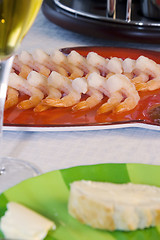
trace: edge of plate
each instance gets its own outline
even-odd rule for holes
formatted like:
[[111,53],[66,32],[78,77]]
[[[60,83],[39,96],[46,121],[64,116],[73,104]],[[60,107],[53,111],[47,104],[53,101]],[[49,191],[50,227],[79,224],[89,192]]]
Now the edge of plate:
[[140,128],[144,129],[160,131],[160,126],[156,125],[149,124],[145,123],[123,123],[121,124],[103,125],[85,126],[62,126],[56,127],[58,126],[52,127],[54,126],[48,127],[42,127],[16,126],[3,126],[3,130],[6,131],[25,131],[42,132],[55,132],[74,131],[84,131],[103,130],[115,129],[132,128]]

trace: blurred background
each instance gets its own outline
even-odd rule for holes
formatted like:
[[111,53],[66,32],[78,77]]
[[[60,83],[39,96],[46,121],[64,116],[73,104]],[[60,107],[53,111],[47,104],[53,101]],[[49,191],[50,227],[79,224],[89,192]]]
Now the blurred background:
[[160,43],[160,0],[86,0],[45,0],[42,9],[44,14],[49,20],[58,25],[64,28],[72,31],[90,36],[106,39],[118,40],[123,41],[155,43]]
[[[54,48],[58,49],[66,47],[83,46],[108,46],[147,49],[158,51],[160,51],[160,5],[157,0],[117,0],[115,3],[115,0],[96,0],[44,0],[42,7],[33,25],[24,40],[19,50],[25,49],[31,51],[37,48],[41,48],[48,52],[53,51]],[[155,19],[155,13],[151,18],[151,4],[153,7],[155,2],[159,4],[155,6],[157,14]]]

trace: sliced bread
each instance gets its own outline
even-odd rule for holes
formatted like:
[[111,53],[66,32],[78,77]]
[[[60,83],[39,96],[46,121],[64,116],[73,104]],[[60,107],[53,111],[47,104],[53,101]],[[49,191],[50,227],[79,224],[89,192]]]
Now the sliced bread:
[[99,182],[86,181],[82,180],[82,181],[73,182],[71,185],[70,195],[68,207],[70,214],[81,222],[85,224],[89,225],[94,228],[110,230],[110,231],[119,230],[130,231],[138,229],[142,229],[160,224],[160,188],[153,186],[138,184],[126,183],[128,184],[118,184]]

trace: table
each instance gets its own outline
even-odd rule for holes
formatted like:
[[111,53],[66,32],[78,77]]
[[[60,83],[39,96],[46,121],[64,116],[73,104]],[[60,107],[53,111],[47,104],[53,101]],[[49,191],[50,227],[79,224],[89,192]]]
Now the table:
[[[102,163],[125,163],[129,162],[134,163],[160,164],[160,152],[159,148],[160,136],[160,131],[149,130],[138,128],[126,128],[122,129],[105,130],[87,131],[49,132],[28,132],[18,131],[20,132],[8,131],[4,131],[4,140],[2,144],[2,155],[6,156],[10,156],[27,161],[36,167],[43,173],[57,169],[78,165]],[[61,28],[48,21],[40,10],[35,22],[23,42],[19,50],[20,51],[23,49],[30,51],[36,48],[41,48],[48,52],[58,48],[78,46],[89,46],[93,45],[102,46],[134,47],[138,48],[151,49],[160,51],[160,46],[156,45],[140,44],[111,41],[107,41],[102,39],[95,39],[77,34]]]

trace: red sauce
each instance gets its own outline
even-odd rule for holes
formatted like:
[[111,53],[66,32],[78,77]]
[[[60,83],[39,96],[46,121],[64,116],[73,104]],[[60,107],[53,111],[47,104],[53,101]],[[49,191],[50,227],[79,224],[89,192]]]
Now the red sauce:
[[[96,112],[98,108],[102,103],[90,110],[73,112],[71,108],[52,108],[46,111],[39,113],[34,113],[33,109],[25,110],[21,110],[16,107],[13,107],[5,111],[4,116],[4,125],[27,125],[42,126],[65,125],[94,124],[99,123],[112,122],[140,120],[144,120],[150,123],[154,123],[152,119],[150,119],[149,112],[150,108],[157,104],[160,104],[160,89],[157,90],[150,92],[140,92],[140,100],[136,108],[130,111],[126,112],[120,114],[110,113],[99,115],[98,116]],[[91,48],[73,48],[77,51],[83,55],[86,56],[89,51],[94,51],[101,55],[105,57],[117,56],[118,57],[125,58],[129,57],[135,59],[137,59],[141,54],[152,59],[158,63],[160,63],[160,53],[150,51],[130,49],[115,48],[101,47],[93,47]],[[67,53],[73,49],[65,49],[64,52]],[[27,96],[22,96],[20,100],[27,98]],[[102,101],[104,102],[108,99],[106,98]]]

